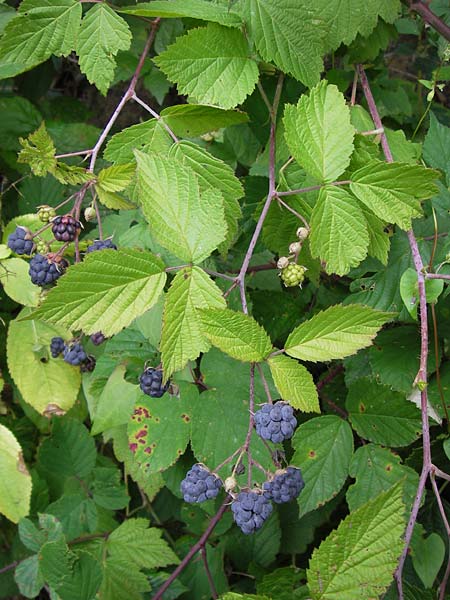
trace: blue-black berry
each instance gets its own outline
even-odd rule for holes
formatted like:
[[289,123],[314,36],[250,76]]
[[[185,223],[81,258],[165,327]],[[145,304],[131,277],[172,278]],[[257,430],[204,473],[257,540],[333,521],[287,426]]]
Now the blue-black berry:
[[49,285],[55,281],[63,274],[64,270],[68,265],[67,261],[58,257],[58,259],[53,259],[51,255],[45,256],[41,254],[37,254],[30,260],[29,267],[29,274],[33,284],[41,286]]
[[81,363],[80,366],[80,371],[83,372],[92,372],[95,368],[96,364],[96,360],[94,356],[87,356],[86,360]]
[[261,409],[256,412],[254,416],[255,427],[258,435],[263,439],[272,441],[274,443],[279,443],[287,439],[291,438],[297,425],[297,421],[294,415],[292,407],[283,401],[279,401],[273,404],[264,404]]
[[163,372],[157,369],[149,367],[141,374],[140,379],[140,387],[143,393],[151,397],[156,398],[162,397],[167,390],[169,386],[169,382],[163,385]]
[[108,249],[117,250],[117,246],[113,243],[111,239],[107,239],[105,240],[95,240],[92,244],[87,247],[87,253],[90,253],[96,251],[104,250]]
[[204,466],[198,463],[194,465],[187,473],[185,478],[181,483],[180,489],[186,502],[193,503],[200,503],[215,498],[218,494],[222,486],[222,482],[220,478],[211,472]]
[[69,214],[61,216],[55,217],[52,221],[52,231],[55,239],[61,242],[72,242],[78,234],[81,228],[81,223]]
[[19,255],[30,255],[32,252],[34,247],[34,243],[32,239],[32,235],[29,229],[22,227],[18,226],[13,233],[8,236],[8,240],[7,244],[10,249],[14,252]]
[[98,332],[91,335],[90,338],[92,342],[95,346],[101,345],[105,340],[106,338],[102,332]]
[[80,343],[75,343],[65,347],[63,355],[64,361],[74,366],[79,366],[87,360],[87,355]]
[[300,469],[289,466],[287,469],[277,472],[272,480],[268,481],[263,484],[263,493],[266,498],[273,501],[278,504],[289,502],[297,498],[304,487],[304,481]]
[[65,345],[63,338],[59,337],[53,337],[51,340],[50,347],[50,351],[53,358],[56,358],[64,351]]
[[260,529],[271,513],[273,508],[269,500],[263,495],[257,491],[249,491],[247,492],[241,492],[231,504],[231,508],[234,520],[244,534],[250,534]]

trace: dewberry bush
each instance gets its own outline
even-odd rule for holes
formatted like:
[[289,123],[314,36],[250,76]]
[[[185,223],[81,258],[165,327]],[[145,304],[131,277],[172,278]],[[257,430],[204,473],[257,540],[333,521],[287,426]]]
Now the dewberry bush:
[[52,600],[240,600],[444,600],[450,597],[450,419],[450,292],[450,8],[446,0],[155,0],[0,0],[0,163],[1,167],[0,322],[0,598],[48,598]]

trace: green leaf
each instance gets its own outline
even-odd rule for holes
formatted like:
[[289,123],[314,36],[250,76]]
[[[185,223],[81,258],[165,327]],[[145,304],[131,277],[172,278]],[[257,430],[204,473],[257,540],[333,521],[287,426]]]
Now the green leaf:
[[423,150],[423,157],[426,163],[432,167],[439,169],[446,175],[447,183],[450,182],[450,128],[440,123],[432,112],[430,115],[430,126],[424,141]]
[[426,538],[421,537],[414,539],[411,549],[412,559],[413,565],[416,572],[419,576],[426,589],[431,589],[436,578],[439,572],[445,557],[446,549],[444,541],[438,534],[433,532]]
[[295,408],[307,412],[320,412],[320,408],[317,391],[312,377],[308,370],[302,365],[296,361],[286,356],[276,356],[267,360],[276,386],[283,400],[290,403]]
[[152,152],[159,152],[164,153],[170,148],[172,141],[166,130],[158,120],[153,119],[128,127],[117,133],[108,141],[103,155],[104,159],[117,164],[125,164],[135,162],[134,150],[138,149],[144,152],[151,149]]
[[83,18],[77,39],[76,50],[79,57],[79,65],[82,72],[86,75],[89,82],[95,84],[104,96],[114,78],[114,72],[116,65],[115,57],[120,50],[126,51],[130,48],[132,37],[127,22],[105,3],[98,3],[88,10]]
[[[41,414],[49,416],[55,412],[59,413],[68,411],[75,403],[80,385],[80,371],[61,360],[50,359],[48,348],[53,337],[60,336],[67,340],[70,336],[66,330],[35,320],[20,321],[15,320],[10,323],[7,345],[7,355],[9,371],[25,401]],[[27,368],[22,368],[25,363]]]
[[257,63],[249,55],[248,44],[243,34],[238,29],[229,29],[211,22],[207,27],[190,30],[185,36],[180,37],[164,52],[153,60],[167,76],[169,80],[177,84],[179,93],[187,95],[195,102],[202,104],[212,104],[227,109],[242,103],[253,90],[259,78]]
[[329,600],[339,598],[347,600],[369,600],[380,597],[391,583],[398,559],[403,549],[404,517],[404,509],[401,486],[397,484],[390,490],[381,494],[361,507],[344,519],[336,530],[331,533],[312,554],[307,573],[307,580],[312,600]]
[[195,360],[201,352],[205,352],[209,349],[210,345],[202,330],[199,312],[199,308],[225,308],[226,304],[218,287],[203,270],[198,267],[181,269],[175,277],[166,296],[163,318],[163,323],[160,346],[165,377],[167,378],[174,372],[183,368],[189,360]]
[[108,167],[100,171],[97,178],[97,182],[95,188],[100,202],[109,208],[117,210],[124,210],[134,208],[135,206],[114,192],[123,191],[130,184],[135,174],[135,165],[128,163]]
[[86,496],[86,491],[78,493],[72,493],[64,494],[57,500],[49,505],[46,509],[49,513],[56,517],[61,524],[65,535],[67,539],[74,539],[83,535],[93,533],[97,530],[98,524],[98,515],[97,508],[93,500]]
[[227,229],[226,240],[219,247],[221,253],[230,246],[238,232],[238,222],[242,215],[241,208],[238,201],[244,194],[243,186],[234,173],[230,166],[221,160],[215,157],[196,144],[185,140],[173,145],[168,154],[169,158],[175,158],[185,165],[190,167],[197,175],[201,191],[212,189],[221,191],[224,201],[224,212]]
[[301,516],[317,508],[337,495],[347,479],[349,467],[353,452],[353,437],[351,429],[347,422],[335,415],[324,415],[310,420],[300,425],[297,429],[292,442],[295,452],[291,462],[300,468],[305,482],[305,486],[298,501]]
[[408,510],[410,510],[416,493],[419,480],[418,473],[411,468],[400,464],[401,457],[386,448],[382,448],[373,444],[366,444],[356,450],[350,465],[349,475],[356,479],[355,483],[349,486],[346,497],[349,508],[352,512],[382,492],[388,490],[396,483],[401,481],[403,486],[403,500]]
[[102,571],[100,562],[90,553],[83,551],[80,552],[69,577],[64,580],[62,584],[58,589],[58,595],[65,600],[92,600],[95,596],[102,582]]
[[184,383],[181,387],[179,399],[175,398],[168,400],[167,396],[152,399],[151,406],[142,395],[136,404],[128,428],[129,447],[135,454],[136,459],[146,473],[152,474],[163,470],[174,464],[179,457],[183,454],[189,441],[191,417],[191,405],[192,399],[197,397],[197,392],[192,385]]
[[392,313],[377,311],[363,305],[353,305],[347,306],[338,305],[332,306],[316,315],[296,328],[289,336],[285,346],[285,351],[293,357],[314,362],[343,358],[352,355],[362,348],[369,346],[380,328],[388,319],[394,317]]
[[353,151],[353,140],[355,131],[350,121],[350,112],[343,95],[335,85],[329,85],[326,81],[322,81],[306,95],[302,95],[297,106],[286,105],[284,118],[285,136],[289,149],[294,158],[305,170],[309,174],[321,182],[333,182],[343,173],[349,164],[351,155]]
[[[400,281],[400,293],[405,306],[412,317],[417,320],[417,311],[419,304],[419,294],[417,273],[414,268],[409,267],[403,274]],[[444,281],[437,279],[425,280],[426,297],[427,303],[435,304],[444,288]]]
[[30,509],[31,490],[32,486],[31,478],[23,459],[22,449],[16,438],[10,430],[0,424],[0,512],[13,522],[18,523],[21,518],[26,516]]
[[251,36],[259,53],[265,61],[274,62],[278,68],[296,78],[309,87],[314,85],[318,82],[320,73],[323,69],[322,55],[323,51],[324,23],[319,19],[314,17],[311,9],[306,2],[292,2],[292,0],[249,0],[243,4],[243,14]]
[[11,77],[47,60],[53,54],[60,56],[66,56],[74,49],[82,11],[81,3],[76,0],[25,0],[21,3],[16,17],[7,24],[0,43],[0,66],[9,66],[9,71],[2,76]]
[[37,528],[35,524],[31,520],[27,518],[21,518],[18,525],[18,530],[21,542],[29,549],[34,552],[38,552],[40,548],[46,541],[46,537],[44,532]]
[[400,393],[393,391],[389,387],[378,385],[366,379],[361,379],[351,385],[347,398],[346,405],[352,425],[359,435],[367,440],[387,446],[394,447],[408,446],[422,434],[420,412],[414,404],[410,402]]
[[29,275],[29,265],[27,261],[19,258],[11,258],[2,261],[0,271],[0,281],[6,294],[15,301],[25,306],[34,307],[38,305],[41,297],[41,290],[31,282]]
[[87,335],[101,331],[108,337],[120,331],[127,326],[137,317],[153,306],[162,292],[166,279],[163,262],[151,253],[127,248],[116,251],[110,250],[88,254],[82,263],[71,266],[55,288],[51,290],[43,304],[32,316],[58,324],[63,324],[73,330],[82,329]]
[[363,205],[360,206],[365,219],[369,236],[368,254],[378,259],[383,265],[387,265],[390,246],[390,238],[388,234],[385,230],[385,223],[370,211]]
[[57,540],[44,543],[38,554],[39,560],[39,567],[43,577],[48,585],[56,589],[59,588],[66,578],[70,576],[70,551],[65,539],[62,537]]
[[18,163],[23,163],[28,164],[35,175],[40,177],[45,176],[48,172],[52,172],[55,170],[57,163],[55,156],[56,150],[52,139],[47,132],[44,121],[41,125],[34,133],[31,133],[27,139],[19,138],[22,149],[18,156]]
[[160,155],[155,154],[150,156],[136,151],[138,167],[138,181],[143,212],[158,242],[181,259],[187,262],[199,263],[209,256],[225,238],[226,232],[222,195],[218,191],[206,190],[201,193],[198,179],[194,171],[188,167],[175,163]]
[[396,224],[406,230],[410,228],[412,219],[421,216],[422,212],[420,201],[431,197],[437,193],[435,181],[439,176],[437,172],[419,165],[413,165],[401,163],[386,163],[379,161],[374,161],[352,174],[351,190],[358,198],[363,203],[381,219],[387,222]]
[[99,590],[99,597],[103,600],[142,600],[142,593],[151,591],[147,576],[139,571],[134,562],[128,560],[124,560],[118,557],[110,557],[103,561],[103,578],[101,586]]
[[241,18],[227,6],[222,5],[203,0],[154,0],[151,2],[144,2],[134,7],[123,8],[119,11],[123,13],[150,18],[152,17],[171,18],[188,17],[201,20],[216,22],[229,27],[239,27],[241,24]]
[[116,529],[110,535],[106,543],[108,553],[111,558],[129,561],[141,568],[150,569],[161,567],[171,564],[176,564],[179,562],[177,557],[165,541],[161,539],[162,531],[155,528],[148,528],[149,523],[146,519],[138,518],[133,518],[125,521]]
[[335,273],[339,275],[343,275],[349,272],[351,268],[356,266],[367,256],[369,241],[367,223],[356,199],[344,189],[339,187],[329,186],[321,189],[318,200],[314,207],[310,222],[310,245],[312,257],[318,257],[326,263],[325,269],[327,273]]
[[39,566],[38,555],[36,554],[29,557],[20,562],[16,567],[14,577],[20,592],[24,596],[31,599],[36,598],[45,583],[44,579],[40,571]]
[[126,507],[130,499],[124,486],[121,481],[121,472],[118,468],[102,467],[95,467],[93,474],[94,478],[92,486],[93,501],[99,506],[111,510],[117,510]]
[[212,344],[236,360],[247,362],[259,362],[264,360],[272,350],[271,340],[263,328],[251,317],[242,313],[233,311],[229,309],[204,309],[200,311],[202,326],[202,331]]
[[247,122],[249,118],[247,114],[236,110],[226,110],[218,107],[192,104],[183,104],[169,107],[162,110],[160,114],[164,121],[176,135],[190,138],[222,128]]

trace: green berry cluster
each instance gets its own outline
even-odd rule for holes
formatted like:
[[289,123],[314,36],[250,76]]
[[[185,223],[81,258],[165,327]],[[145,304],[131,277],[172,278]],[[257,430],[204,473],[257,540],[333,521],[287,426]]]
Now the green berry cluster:
[[56,212],[54,208],[47,205],[43,205],[39,207],[38,212],[38,217],[42,222],[47,223],[56,216]]
[[306,269],[304,266],[292,263],[284,267],[281,271],[280,276],[283,282],[286,287],[292,287],[301,286],[302,282],[304,281]]

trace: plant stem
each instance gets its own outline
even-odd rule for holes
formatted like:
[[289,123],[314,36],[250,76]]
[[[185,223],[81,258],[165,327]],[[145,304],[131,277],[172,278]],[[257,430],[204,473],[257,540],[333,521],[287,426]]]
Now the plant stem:
[[260,363],[257,363],[256,366],[258,370],[260,377],[262,383],[269,403],[272,404],[273,402],[268,384],[263,371],[262,367]]
[[426,279],[435,279],[450,280],[450,275],[443,274],[437,273],[426,273],[425,276]]
[[219,597],[218,596],[215,586],[213,578],[210,571],[207,559],[207,555],[205,546],[200,548],[200,552],[205,570],[210,588],[211,593],[211,597],[215,600]]
[[277,202],[283,206],[284,208],[290,212],[300,220],[301,220],[304,225],[308,230],[310,228],[308,223],[300,213],[299,213],[280,198],[278,192],[275,197],[276,197]]
[[[277,191],[277,196],[285,196],[305,193],[322,189],[325,185],[316,185],[308,187],[285,191]],[[351,180],[345,180],[343,181],[338,181],[325,184],[327,185],[338,186],[351,184]]]
[[142,106],[146,110],[156,119],[161,123],[168,133],[171,136],[175,143],[179,143],[179,140],[175,134],[172,130],[167,124],[161,116],[135,94],[133,94],[132,99],[136,102]]
[[428,5],[420,1],[414,1],[409,3],[409,7],[411,11],[415,12],[420,15],[422,19],[432,27],[441,35],[448,41],[450,41],[450,27],[435,14],[431,10]]

